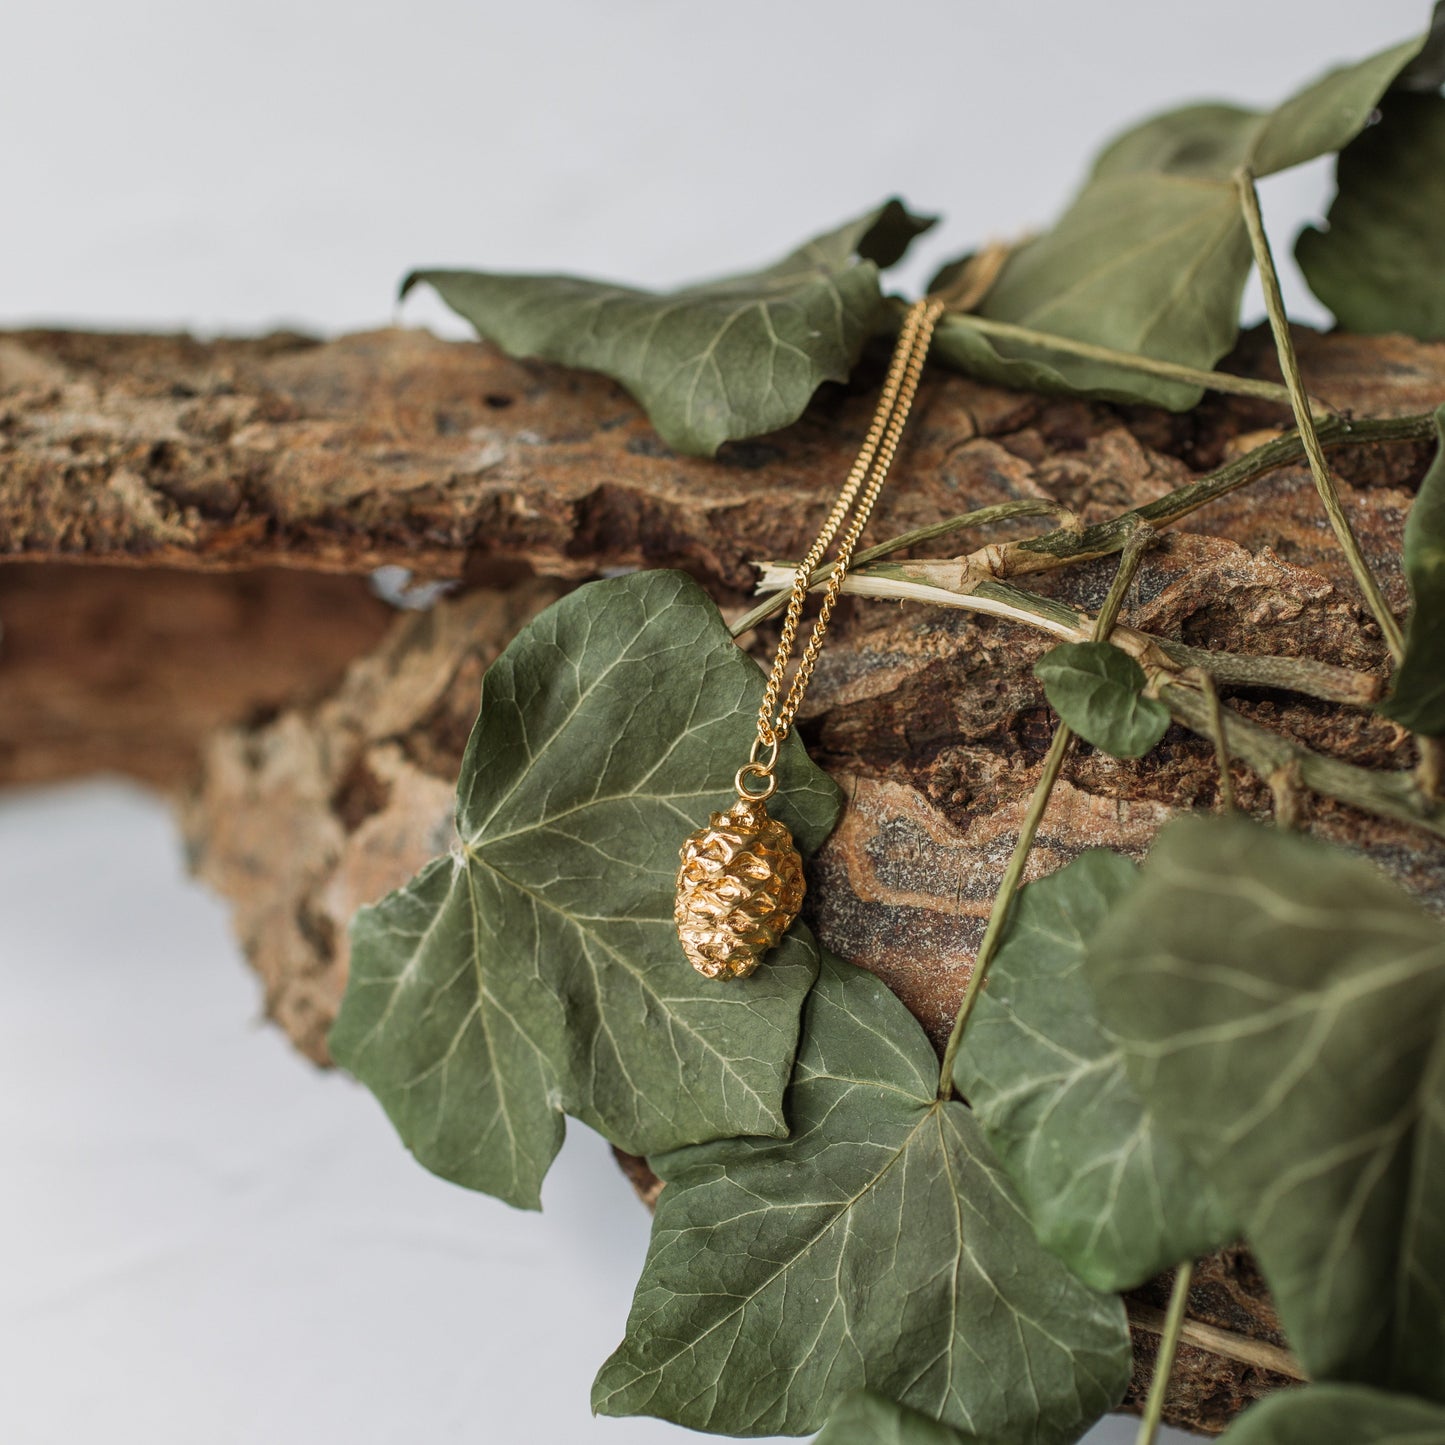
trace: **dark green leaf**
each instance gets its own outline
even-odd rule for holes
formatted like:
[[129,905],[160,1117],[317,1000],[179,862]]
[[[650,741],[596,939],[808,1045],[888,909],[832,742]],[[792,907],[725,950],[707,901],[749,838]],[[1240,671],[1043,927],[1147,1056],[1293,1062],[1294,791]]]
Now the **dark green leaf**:
[[1211,1180],[1261,1262],[1288,1335],[1312,1377],[1369,1382],[1439,1399],[1445,1388],[1445,928],[1369,865],[1327,845],[1237,819],[1186,817],[1164,829],[1136,888],[1108,914],[1086,957],[1085,969],[1104,1022],[1118,1038],[1131,1078],[1151,1111]]
[[1120,1290],[1135,1287],[1168,1267],[1227,1243],[1235,1235],[1207,1179],[1158,1127],[1127,1077],[1117,1044],[1101,1025],[1081,967],[1086,948],[1111,910],[1137,885],[1137,869],[1118,854],[1096,849],[1060,871],[1024,888],[975,1010],[957,1062],[956,1080],[1029,1210],[1040,1239],[1095,1289]]
[[729,1140],[652,1159],[666,1182],[625,1340],[598,1374],[593,1407],[605,1414],[655,1414],[698,1429],[737,1434],[800,1433],[819,1428],[842,1393],[866,1387],[999,1445],[1070,1441],[1121,1397],[1131,1369],[1128,1336],[1120,1301],[1090,1291],[1036,1242],[1029,1221],[966,1107],[937,1099],[937,1058],[919,1025],[874,976],[826,956],[809,1002],[787,1113],[794,1132],[787,1141]]
[[[966,314],[946,314],[937,326],[930,356],[980,381],[1021,390],[1049,393],[1075,393],[1102,400],[1126,403],[1154,399],[1153,389],[1170,385],[1140,374],[1118,372],[1116,367],[1098,377],[1097,384],[1083,381],[1079,361],[1066,362],[1061,354],[1000,342],[970,326]],[[1194,403],[1181,401],[1179,410]]]
[[[722,1136],[785,1133],[782,1100],[795,1051],[801,1004],[816,970],[816,952],[805,934],[786,941],[751,979],[723,984],[702,979],[682,957],[671,915],[678,850],[684,837],[729,799],[731,777],[746,755],[764,683],[754,662],[736,648],[712,601],[679,572],[646,572],[579,588],[528,625],[487,672],[458,787],[459,850],[355,920],[349,988],[330,1042],[337,1059],[373,1090],[422,1164],[444,1176],[523,1206],[537,1206],[542,1178],[561,1141],[564,1110],[631,1152],[644,1153]],[[775,809],[806,853],[826,836],[838,809],[838,789],[789,741]]]
[[1328,213],[1328,229],[1307,228],[1297,240],[1296,257],[1309,285],[1346,329],[1367,333],[1400,332],[1427,340],[1445,339],[1445,96],[1404,92],[1388,95],[1380,122],[1366,130],[1339,155],[1338,192]]
[[869,1391],[856,1391],[848,1394],[830,1416],[828,1423],[815,1440],[814,1445],[988,1445],[975,1435],[962,1433],[892,1400]]
[[1407,520],[1404,539],[1404,562],[1413,604],[1407,630],[1405,656],[1394,677],[1391,692],[1379,711],[1414,731],[1433,737],[1445,736],[1445,405],[1436,411],[1435,422],[1439,439],[1436,455],[1421,484]]
[[1445,1410],[1426,1402],[1360,1386],[1318,1384],[1274,1394],[1248,1410],[1226,1434],[1227,1445],[1445,1445]]
[[[1191,106],[1155,117],[1120,137],[1103,153],[1078,198],[1053,229],[1015,251],[979,310],[983,316],[1090,343],[1208,369],[1235,343],[1241,294],[1251,265],[1251,251],[1232,177],[1241,165],[1267,176],[1343,146],[1363,127],[1387,86],[1422,47],[1420,39],[1329,74],[1267,114],[1218,104]],[[1036,346],[984,339],[961,317],[946,319],[938,332],[938,356],[990,381],[1041,386],[1185,409],[1199,400],[1199,388]]]
[[1432,22],[1420,51],[1412,62],[1402,70],[1395,84],[1395,90],[1438,91],[1445,85],[1445,0],[1436,0],[1432,15]]
[[845,380],[884,313],[878,272],[901,258],[911,239],[932,225],[894,201],[810,242],[766,269],[661,293],[567,276],[534,276],[430,269],[414,272],[403,282],[402,295],[420,281],[432,285],[450,307],[511,354],[536,357],[602,373],[621,383],[642,404],[662,438],[681,451],[711,456],[723,441],[776,430],[798,419],[821,382]]
[[1137,661],[1109,642],[1061,643],[1037,661],[1034,670],[1044,685],[1046,697],[1066,724],[1091,744],[1116,757],[1142,757],[1156,745],[1170,724],[1170,712],[1161,701],[1143,696],[1146,677]]

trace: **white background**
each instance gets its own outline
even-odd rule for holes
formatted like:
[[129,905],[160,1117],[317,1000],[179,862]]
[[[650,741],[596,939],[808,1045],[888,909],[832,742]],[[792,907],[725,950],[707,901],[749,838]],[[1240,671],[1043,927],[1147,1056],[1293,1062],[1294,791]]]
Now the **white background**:
[[[575,270],[661,284],[764,260],[895,191],[948,219],[901,275],[915,284],[947,255],[1048,221],[1108,133],[1154,108],[1206,95],[1266,104],[1331,63],[1358,57],[1424,27],[1424,0],[1167,3],[923,3],[814,3],[532,3],[202,3],[6,3],[0,13],[0,323],[249,331],[280,324],[328,333],[389,323],[399,276],[418,263]],[[320,1077],[264,1025],[220,906],[187,883],[164,808],[118,784],[0,798],[0,1437],[9,1445],[388,1445],[415,1442],[663,1441],[681,1433],[658,1423],[590,1420],[589,1376],[620,1334],[648,1223],[598,1141],[577,1126],[546,1188],[546,1217],[525,1216],[432,1179],[411,1162],[366,1094],[339,1076]],[[1330,172],[1324,163],[1266,183],[1266,210],[1282,254],[1300,216],[1323,205]],[[429,297],[408,305],[406,320],[462,333]],[[1090,1439],[1127,1441],[1133,1426],[1113,1420]],[[1286,276],[1297,315],[1322,315]]]

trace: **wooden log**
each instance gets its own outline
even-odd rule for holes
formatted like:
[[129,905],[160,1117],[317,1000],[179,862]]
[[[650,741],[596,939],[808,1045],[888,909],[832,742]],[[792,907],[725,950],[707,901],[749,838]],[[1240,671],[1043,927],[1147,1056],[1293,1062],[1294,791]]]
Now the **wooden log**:
[[[0,758],[6,778],[45,777],[144,754],[147,707],[161,737],[172,680],[116,720],[107,645],[161,670],[186,648],[144,649],[110,640],[79,666],[81,622],[56,629],[49,645],[27,617],[84,606],[69,588],[102,574],[55,567],[62,561],[226,574],[190,580],[243,587],[257,567],[360,573],[387,562],[463,586],[433,610],[399,617],[375,647],[375,607],[368,602],[321,648],[312,629],[252,629],[236,612],[233,694],[205,716],[250,719],[211,732],[182,816],[199,873],[229,897],[274,1018],[318,1061],[346,977],[346,921],[357,906],[399,883],[449,842],[451,790],[485,666],[524,620],[574,582],[617,568],[678,565],[698,576],[734,616],[743,610],[754,559],[797,556],[825,511],[871,413],[876,363],[850,387],[828,387],[797,427],[703,461],[673,455],[611,383],[411,332],[389,331],[318,344],[293,337],[221,342],[29,332],[0,337],[0,556],[52,565],[0,574],[0,615],[27,643],[12,656],[0,647]],[[939,1041],[952,1016],[1052,728],[1031,664],[1047,642],[1017,624],[928,605],[854,602],[843,605],[799,725],[812,754],[842,782],[849,800],[841,825],[810,867],[809,918],[828,946],[883,976]],[[1210,469],[1288,419],[1266,403],[1213,398],[1186,416],[1011,393],[941,374],[927,379],[907,449],[869,535],[880,538],[1001,500],[1051,498],[1093,522],[1154,499]],[[1383,679],[1385,651],[1338,555],[1303,467],[1276,471],[1166,532],[1147,556],[1124,612],[1130,627],[1196,647],[1313,658]],[[1170,811],[1212,803],[1218,783],[1209,742],[1176,725],[1148,758],[1127,763],[1081,748],[1059,786],[1028,869],[1033,878],[1100,844],[1139,856]],[[1248,1257],[1230,1250],[1201,1267],[1168,1415],[1177,1422],[1215,1432],[1251,1397],[1280,1383],[1278,1322]],[[1300,333],[1308,387],[1342,410],[1381,417],[1427,411],[1445,397],[1445,346]],[[1274,688],[1229,688],[1232,709],[1323,753],[1373,769],[1405,770],[1415,761],[1408,736],[1366,711]],[[1344,502],[1396,608],[1407,601],[1398,563],[1402,522],[1429,455],[1423,443],[1335,450]],[[1435,908],[1445,907],[1445,843],[1318,794],[1300,804],[1309,829],[1373,857]],[[1113,569],[1107,559],[1023,579],[1055,600],[1096,607]],[[45,678],[67,677],[69,749],[43,750]],[[1134,1300],[1140,1384],[1147,1380],[1160,1286]],[[1235,766],[1240,803],[1261,814],[1274,804],[1270,782]],[[935,557],[1029,532],[1023,522],[927,549]],[[1269,375],[1268,341],[1253,335],[1230,364]],[[289,702],[273,654],[294,642]],[[273,593],[278,617],[319,604]],[[315,686],[346,654],[356,659],[339,684]],[[203,627],[183,675],[202,675]],[[749,641],[761,658],[775,636],[770,623]],[[248,686],[265,707],[242,707]]]

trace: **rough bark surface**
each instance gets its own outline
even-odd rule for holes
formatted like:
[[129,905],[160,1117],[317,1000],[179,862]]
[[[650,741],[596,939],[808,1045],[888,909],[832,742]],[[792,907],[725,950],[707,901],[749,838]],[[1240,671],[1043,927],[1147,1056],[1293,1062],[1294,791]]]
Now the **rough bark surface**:
[[166,789],[189,783],[203,743],[217,728],[265,716],[335,688],[347,664],[379,642],[394,615],[363,579],[277,570],[226,575],[12,564],[0,568],[0,784],[35,784],[99,772],[122,773]]
[[[0,651],[0,777],[15,780],[118,765],[167,782],[176,777],[139,738],[149,707],[160,736],[210,734],[183,816],[198,872],[229,897],[274,1018],[317,1060],[346,978],[346,918],[449,844],[451,790],[485,666],[524,620],[575,581],[625,566],[683,566],[740,611],[756,558],[797,556],[811,536],[868,421],[876,372],[825,392],[797,427],[702,462],[665,449],[626,396],[608,382],[394,330],[319,345],[294,336],[208,344],[177,338],[18,333],[0,339],[0,559],[124,564],[235,574],[205,577],[15,566],[0,572],[0,616],[17,641]],[[841,610],[800,721],[810,752],[842,782],[850,799],[840,827],[810,867],[810,919],[831,948],[881,974],[939,1040],[951,1018],[1052,728],[1031,664],[1045,643],[1019,626],[944,608],[849,602]],[[941,374],[926,381],[905,457],[869,533],[879,538],[996,501],[1048,496],[1096,521],[1157,497],[1225,459],[1286,419],[1267,404],[1214,398],[1183,417],[1002,391]],[[1324,523],[1306,470],[1293,466],[1264,478],[1166,533],[1149,553],[1124,613],[1129,625],[1201,647],[1306,656],[1383,676],[1385,652]],[[1146,760],[1125,763],[1081,748],[1056,792],[1029,869],[1035,877],[1100,844],[1139,856],[1171,810],[1211,804],[1218,786],[1210,744],[1176,726]],[[1426,411],[1445,398],[1445,345],[1300,334],[1308,387],[1342,410],[1377,416]],[[1397,560],[1404,516],[1427,459],[1423,446],[1404,444],[1334,451],[1345,503],[1396,608],[1406,603]],[[1327,753],[1377,769],[1412,765],[1409,738],[1369,714],[1276,691],[1234,689],[1228,706]],[[1445,908],[1445,843],[1315,796],[1303,800],[1304,825],[1375,858],[1433,906]],[[377,609],[350,578],[294,580],[339,588],[286,599],[273,567],[359,573],[384,562],[466,585],[432,611],[399,616],[376,646]],[[1176,1421],[1212,1432],[1277,1376],[1203,1350],[1184,1350],[1169,1412]],[[1278,1324],[1247,1258],[1234,1251],[1201,1266],[1191,1305],[1195,1319],[1278,1343]],[[160,617],[197,607],[191,638],[140,648],[123,620],[138,602],[82,589],[110,577],[161,589]],[[177,602],[182,582],[203,585],[236,640],[224,702],[187,712],[175,700],[209,688],[201,605]],[[1113,570],[1108,560],[1026,579],[1029,587],[1096,607]],[[1273,805],[1267,783],[1235,766],[1241,804],[1262,814]],[[278,608],[274,640],[240,605],[257,588]],[[1268,344],[1251,336],[1231,365],[1270,375]],[[934,556],[1025,533],[1022,523],[933,548]],[[113,707],[120,657],[137,677],[130,710]],[[44,630],[32,621],[75,607],[81,619]],[[348,654],[357,659],[336,687],[317,687]],[[1138,1332],[1141,1379],[1147,1377],[1153,1337]],[[766,624],[749,644],[764,657],[776,632]],[[311,618],[290,637],[281,617]]]

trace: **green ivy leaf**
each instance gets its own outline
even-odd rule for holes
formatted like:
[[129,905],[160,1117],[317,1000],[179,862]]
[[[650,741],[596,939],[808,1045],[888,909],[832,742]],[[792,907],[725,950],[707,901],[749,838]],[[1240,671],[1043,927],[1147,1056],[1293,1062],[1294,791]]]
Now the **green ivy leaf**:
[[787,1110],[793,1133],[786,1141],[728,1140],[652,1159],[666,1183],[624,1342],[598,1373],[593,1408],[608,1415],[655,1414],[693,1428],[732,1434],[801,1433],[819,1428],[841,1393],[866,1387],[1000,1445],[1068,1442],[1122,1397],[1132,1365],[1122,1304],[1088,1289],[1036,1242],[1029,1221],[966,1107],[937,1099],[937,1058],[918,1023],[875,977],[826,955],[810,1000]]
[[[714,605],[697,584],[678,572],[645,572],[582,587],[530,622],[488,671],[457,789],[458,850],[355,919],[349,987],[330,1041],[336,1059],[372,1089],[421,1163],[443,1176],[521,1206],[538,1207],[541,1181],[562,1140],[564,1110],[639,1155],[721,1136],[786,1133],[781,1103],[795,1052],[801,1006],[817,967],[808,936],[790,937],[750,979],[722,984],[699,977],[682,956],[671,915],[678,850],[684,837],[729,800],[732,775],[746,755],[764,683],[756,664],[736,647]],[[791,739],[784,751],[775,811],[807,853],[823,841],[837,814],[839,791]]]
[[[1097,384],[1081,385],[1074,380],[1078,363],[1064,365],[1061,355],[999,342],[969,325],[967,314],[945,314],[936,327],[930,356],[978,380],[1019,390],[1047,393],[1077,393],[1097,399],[1125,403],[1154,399],[1155,389],[1169,384],[1135,373],[1120,373],[1116,380],[1100,379]],[[1181,403],[1180,409],[1193,403]]]
[[1149,1108],[1212,1182],[1261,1262],[1289,1337],[1312,1377],[1369,1382],[1435,1398],[1445,1397],[1445,927],[1366,863],[1320,843],[1237,819],[1185,817],[1163,830],[1137,885],[1105,918],[1084,967],[1106,1026],[1118,1037],[1132,1079]]
[[870,1391],[854,1391],[844,1397],[813,1445],[987,1445],[977,1435],[961,1433],[921,1413]]
[[[1268,113],[1219,104],[1196,105],[1159,115],[1123,135],[1103,152],[1079,196],[1053,229],[1014,251],[979,310],[983,316],[1111,348],[1208,369],[1235,344],[1242,291],[1253,260],[1233,178],[1241,165],[1264,177],[1340,148],[1363,127],[1391,81],[1421,49],[1423,37],[1330,73]],[[1020,343],[988,340],[969,327],[967,316],[946,317],[936,336],[937,355],[986,380],[1187,409],[1200,400],[1200,388]]]
[[1390,93],[1380,119],[1341,152],[1337,166],[1338,192],[1328,213],[1328,229],[1306,228],[1296,242],[1296,257],[1309,286],[1346,329],[1366,333],[1400,332],[1426,340],[1445,340],[1445,98],[1437,93]]
[[1227,1445],[1445,1445],[1445,1410],[1427,1402],[1360,1386],[1319,1384],[1277,1393],[1248,1409],[1226,1433]]
[[601,373],[618,381],[638,400],[665,441],[680,451],[711,456],[724,441],[777,430],[798,419],[821,382],[845,380],[885,313],[878,273],[900,259],[913,238],[933,225],[893,200],[820,237],[764,269],[662,293],[567,276],[537,276],[427,269],[409,274],[401,288],[402,297],[419,281],[432,285],[448,305],[511,355],[535,357]]
[[1159,741],[1171,722],[1169,710],[1161,701],[1143,696],[1146,677],[1136,660],[1109,642],[1061,643],[1037,661],[1033,671],[1043,683],[1050,704],[1070,728],[1089,743],[1116,757],[1144,757]]
[[1028,1208],[1040,1240],[1094,1288],[1111,1291],[1134,1288],[1168,1267],[1227,1243],[1235,1233],[1205,1175],[1164,1135],[1128,1078],[1118,1046],[1099,1022],[1093,998],[1083,975],[1084,951],[1112,909],[1138,885],[1138,871],[1126,858],[1096,849],[1020,892],[1005,941],[996,955],[956,1063],[956,1081]]
[[1434,414],[1439,441],[1436,455],[1421,484],[1407,520],[1404,538],[1404,563],[1413,603],[1407,629],[1405,656],[1394,676],[1390,695],[1378,710],[1413,731],[1434,737],[1445,735],[1445,405]]

